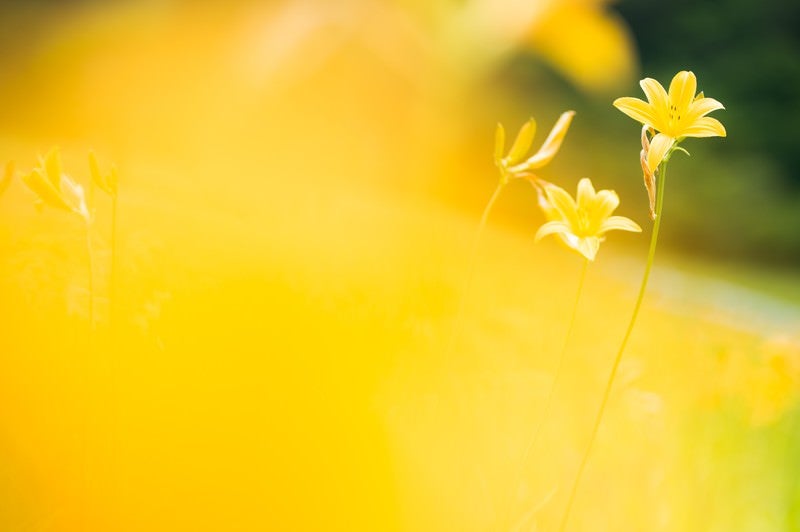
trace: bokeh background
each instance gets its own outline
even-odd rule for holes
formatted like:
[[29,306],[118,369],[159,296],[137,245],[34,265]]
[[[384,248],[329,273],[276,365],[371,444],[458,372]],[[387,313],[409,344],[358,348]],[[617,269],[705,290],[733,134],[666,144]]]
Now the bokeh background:
[[[796,530],[800,528],[800,208],[795,126],[800,120],[799,6],[787,1],[509,0],[99,1],[17,1],[0,5],[0,162],[14,160],[20,177],[52,146],[60,146],[69,175],[89,186],[88,149],[120,169],[118,270],[110,286],[110,201],[98,192],[92,196],[92,293],[82,221],[66,212],[34,209],[34,195],[16,178],[0,198],[0,529],[9,531],[348,530],[554,530],[557,526],[642,274],[650,226],[639,164],[639,126],[610,106],[616,96],[643,96],[636,81],[647,75],[667,84],[677,70],[692,69],[706,95],[723,101],[727,139],[690,139],[671,165],[661,242],[654,275],[575,506],[569,530]],[[506,188],[479,243],[474,280],[466,291],[471,245],[481,211],[498,179],[492,160],[494,128],[499,120],[511,134],[532,115],[538,122],[537,147],[562,110],[578,111],[560,153],[540,176],[571,191],[584,175],[623,198],[619,212],[641,223],[644,235],[611,234],[588,274],[550,417],[542,417],[577,288],[581,259],[552,242],[532,243],[542,221],[531,186],[517,181]],[[464,294],[462,331],[448,348]],[[542,433],[527,459],[524,452],[538,426]],[[89,297],[93,299],[95,328],[89,326]]]

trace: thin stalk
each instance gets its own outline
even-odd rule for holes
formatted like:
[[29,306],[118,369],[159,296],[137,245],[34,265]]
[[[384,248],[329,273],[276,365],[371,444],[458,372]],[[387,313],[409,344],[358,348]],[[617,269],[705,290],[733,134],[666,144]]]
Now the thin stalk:
[[521,463],[518,476],[514,485],[516,486],[515,491],[511,495],[511,501],[509,505],[509,513],[513,513],[514,506],[519,489],[522,482],[523,473],[531,452],[537,443],[542,429],[549,415],[553,398],[562,374],[562,370],[565,357],[573,329],[588,267],[590,261],[585,259],[582,266],[575,298],[572,309],[568,327],[558,359],[555,376],[549,390],[543,410],[538,424],[525,449]]
[[486,225],[489,215],[501,192],[506,183],[500,181],[484,209],[477,229],[472,242],[469,261],[468,274],[462,292],[458,310],[446,351],[447,359],[452,351],[461,328],[467,300],[470,292],[475,271],[477,251],[481,235]]
[[600,406],[589,440],[586,450],[582,458],[567,504],[566,509],[559,530],[565,532],[574,500],[603,417],[604,412],[607,405],[614,380],[623,354],[631,334],[641,306],[654,260],[662,214],[664,192],[668,159],[665,159],[658,174],[656,209],[656,216],[651,237],[647,261],[641,285],[631,319],[617,354],[606,386]]

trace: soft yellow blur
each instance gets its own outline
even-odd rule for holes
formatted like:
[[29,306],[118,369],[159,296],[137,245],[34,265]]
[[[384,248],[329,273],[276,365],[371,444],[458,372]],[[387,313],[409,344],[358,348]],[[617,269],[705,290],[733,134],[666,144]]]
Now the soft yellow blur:
[[[567,374],[530,462],[520,463],[554,374],[580,269],[580,259],[547,242],[533,246],[534,228],[542,222],[531,187],[516,181],[499,202],[530,201],[528,225],[509,227],[492,221],[484,236],[461,336],[450,357],[443,356],[468,267],[466,255],[483,201],[497,178],[492,162],[492,118],[480,147],[465,141],[483,106],[494,100],[480,82],[512,52],[529,46],[586,90],[606,90],[632,75],[634,54],[621,23],[593,2],[375,1],[236,3],[103,2],[53,13],[40,40],[20,45],[0,93],[14,124],[0,131],[0,157],[26,173],[51,146],[60,145],[66,174],[90,187],[89,149],[102,169],[118,166],[117,284],[110,286],[111,199],[96,189],[90,198],[94,219],[87,250],[84,220],[54,209],[36,212],[33,195],[17,179],[0,198],[0,530],[75,531],[433,530],[551,530],[558,521],[618,342],[627,323],[643,262],[611,241],[589,276],[567,355]],[[725,485],[733,500],[720,495],[714,439],[702,422],[728,404],[743,404],[743,431],[776,423],[796,403],[800,370],[797,340],[738,329],[701,302],[665,299],[672,288],[664,281],[649,293],[577,502],[571,530],[709,530],[707,522],[727,523],[738,485]],[[89,253],[92,259],[95,329],[89,327]],[[559,158],[580,153],[567,136]]]

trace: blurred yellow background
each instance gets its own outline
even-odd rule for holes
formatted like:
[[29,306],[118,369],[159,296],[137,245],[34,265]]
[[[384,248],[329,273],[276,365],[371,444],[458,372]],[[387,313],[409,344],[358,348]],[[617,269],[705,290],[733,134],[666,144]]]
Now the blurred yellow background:
[[[13,3],[4,9],[6,54],[0,65],[0,157],[26,173],[51,146],[60,145],[66,172],[89,188],[88,150],[94,150],[104,168],[116,163],[120,174],[115,299],[110,301],[110,201],[93,193],[92,249],[95,329],[89,327],[89,272],[82,220],[58,210],[35,210],[32,193],[17,179],[0,199],[0,531],[553,530],[558,524],[615,352],[630,317],[650,226],[638,162],[639,129],[610,107],[614,96],[640,96],[638,53],[628,23],[600,0],[415,1],[152,2]],[[800,526],[798,411],[800,295],[795,270],[781,274],[667,254],[657,257],[654,277],[576,503],[570,530],[793,530]],[[580,177],[591,176],[598,188],[619,188],[622,212],[645,227],[645,235],[612,234],[590,268],[554,409],[529,460],[522,460],[553,379],[581,268],[581,259],[549,241],[533,246],[534,231],[543,222],[532,187],[517,181],[506,188],[483,235],[460,336],[447,350],[469,266],[469,249],[481,210],[499,178],[491,160],[494,125],[501,120],[510,132],[535,115],[541,140],[560,113],[577,102],[601,102],[577,117],[557,158],[541,175],[571,191]],[[700,150],[697,163],[675,163],[670,178],[691,164],[698,181],[716,159]]]

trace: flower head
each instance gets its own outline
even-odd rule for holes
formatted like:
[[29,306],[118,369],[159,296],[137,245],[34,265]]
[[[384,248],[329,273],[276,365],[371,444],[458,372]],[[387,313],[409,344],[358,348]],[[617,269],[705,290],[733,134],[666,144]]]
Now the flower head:
[[553,234],[559,236],[564,244],[591,261],[595,259],[600,243],[604,240],[606,231],[619,230],[634,232],[641,232],[641,228],[629,218],[611,215],[620,203],[616,192],[609,190],[595,191],[590,179],[582,178],[578,185],[576,202],[563,188],[548,183],[543,188],[546,199],[543,209],[549,221],[540,227],[535,238],[537,242],[546,236]]
[[90,218],[83,187],[66,175],[63,171],[60,155],[58,148],[52,148],[44,158],[40,158],[40,165],[22,178],[24,183],[38,196],[37,205],[46,205],[78,214],[88,222]]
[[647,102],[631,97],[619,98],[612,104],[625,114],[658,132],[652,139],[645,159],[650,172],[655,172],[658,166],[677,141],[685,137],[699,137],[726,136],[726,130],[718,120],[705,116],[710,112],[725,108],[720,102],[712,98],[705,98],[703,92],[696,94],[697,84],[695,75],[690,71],[681,71],[673,77],[668,93],[659,82],[650,78],[642,79],[640,84],[647,97]]
[[501,181],[505,183],[511,178],[531,177],[530,171],[546,166],[555,156],[559,149],[568,130],[575,112],[567,111],[562,114],[537,152],[528,158],[524,159],[532,144],[536,131],[536,121],[532,118],[523,125],[507,155],[503,157],[505,146],[505,130],[501,124],[497,125],[495,140],[495,163],[501,173]]

